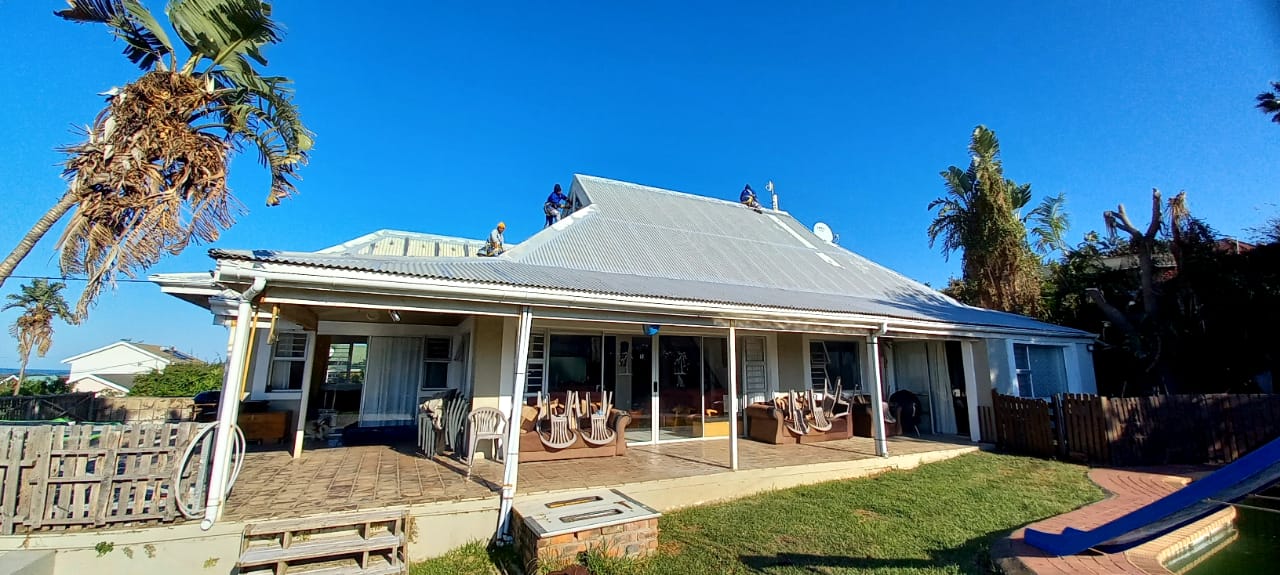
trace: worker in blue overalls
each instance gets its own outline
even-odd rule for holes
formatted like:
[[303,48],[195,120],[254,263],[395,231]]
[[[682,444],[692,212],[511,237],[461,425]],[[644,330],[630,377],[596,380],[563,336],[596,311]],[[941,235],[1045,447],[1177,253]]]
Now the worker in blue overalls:
[[740,202],[744,205],[752,209],[758,213],[762,213],[762,206],[758,203],[755,192],[752,189],[749,184],[746,184],[740,195]]
[[561,185],[556,183],[552,192],[548,197],[544,205],[544,212],[546,219],[544,227],[549,226],[559,221],[562,216],[562,210],[567,207],[568,198],[562,191]]

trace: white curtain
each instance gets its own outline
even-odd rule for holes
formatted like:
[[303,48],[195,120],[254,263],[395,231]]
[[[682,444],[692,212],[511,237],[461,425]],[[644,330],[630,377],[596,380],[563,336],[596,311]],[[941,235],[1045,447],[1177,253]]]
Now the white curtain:
[[404,425],[413,423],[421,377],[423,339],[407,337],[370,337],[367,353],[367,375],[363,387],[360,426]]
[[937,428],[934,433],[953,434],[957,433],[952,387],[950,379],[950,374],[944,342],[931,340],[928,344],[930,371],[931,393],[933,401],[933,411]]

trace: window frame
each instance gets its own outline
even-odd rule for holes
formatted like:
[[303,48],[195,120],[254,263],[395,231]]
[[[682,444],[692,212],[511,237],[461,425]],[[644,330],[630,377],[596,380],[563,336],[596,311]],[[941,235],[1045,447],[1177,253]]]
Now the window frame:
[[[275,342],[270,344],[270,355],[268,361],[266,378],[264,384],[264,392],[268,394],[299,394],[306,387],[307,367],[311,354],[311,332],[284,331],[277,334]],[[276,372],[279,362],[302,363],[301,380],[298,387],[272,388],[273,376]],[[281,356],[279,352],[281,341],[285,336],[296,342],[296,338],[301,338],[302,342],[301,356]],[[291,374],[294,367],[290,366]]]
[[[1041,399],[1052,397],[1052,395],[1038,395],[1035,391],[1035,372],[1032,368],[1031,355],[1031,348],[1036,347],[1057,349],[1062,363],[1063,390],[1059,393],[1072,393],[1075,387],[1076,375],[1072,370],[1073,352],[1074,348],[1070,343],[1048,342],[1033,340],[1010,340],[1008,348],[1010,372],[1013,395],[1024,398],[1036,398]],[[1019,345],[1026,349],[1026,368],[1020,367],[1018,360],[1018,349]],[[1030,389],[1025,389],[1018,376],[1027,375],[1027,385]]]
[[[453,336],[435,335],[428,335],[423,337],[422,362],[422,373],[419,388],[419,392],[438,392],[452,389],[450,377],[450,364],[453,360],[454,343]],[[434,364],[444,364],[444,385],[439,387],[428,387],[429,371],[428,366]],[[447,345],[444,355],[440,357],[434,357],[429,353],[432,340],[444,340]]]

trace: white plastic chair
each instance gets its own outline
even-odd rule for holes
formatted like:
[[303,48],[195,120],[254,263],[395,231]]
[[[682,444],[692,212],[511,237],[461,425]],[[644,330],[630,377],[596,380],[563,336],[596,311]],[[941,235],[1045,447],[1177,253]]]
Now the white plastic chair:
[[502,447],[507,421],[501,411],[495,408],[484,407],[473,410],[468,416],[468,426],[467,477],[470,478],[477,445],[481,440],[491,440],[495,453],[496,460],[500,462],[503,460]]

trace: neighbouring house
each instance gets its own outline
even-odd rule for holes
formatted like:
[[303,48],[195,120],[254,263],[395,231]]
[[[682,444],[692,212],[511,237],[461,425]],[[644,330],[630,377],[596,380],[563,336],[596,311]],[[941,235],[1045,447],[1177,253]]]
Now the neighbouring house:
[[[579,174],[572,179],[569,215],[496,258],[469,257],[478,241],[385,230],[319,252],[215,249],[213,274],[159,274],[151,277],[165,292],[206,308],[230,331],[227,376],[241,399],[266,401],[271,410],[293,412],[293,453],[302,452],[304,424],[324,414],[344,425],[378,428],[413,424],[422,399],[452,389],[471,397],[473,407],[497,407],[507,414],[540,392],[610,392],[613,406],[631,414],[625,440],[634,445],[697,440],[738,442],[741,406],[793,391],[823,391],[839,380],[844,389],[879,401],[905,389],[916,396],[922,409],[920,432],[979,439],[978,408],[991,405],[993,391],[1024,396],[1095,392],[1091,334],[1015,315],[968,306],[820,237],[785,211],[758,213],[738,203]],[[224,408],[233,422],[237,401],[224,401]]]
[[134,379],[137,375],[162,370],[174,363],[199,361],[195,357],[177,350],[172,347],[121,340],[62,360],[62,363],[69,364],[70,372],[68,383],[73,391],[82,392],[125,394],[133,387]]

